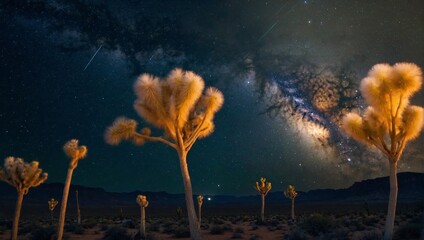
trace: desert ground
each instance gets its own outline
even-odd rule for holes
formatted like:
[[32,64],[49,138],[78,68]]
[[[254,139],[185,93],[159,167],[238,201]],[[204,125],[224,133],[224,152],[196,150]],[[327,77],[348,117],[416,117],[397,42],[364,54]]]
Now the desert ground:
[[[205,206],[203,214],[201,227],[204,240],[233,239],[264,239],[348,239],[361,240],[382,239],[385,220],[385,203],[365,204],[353,204],[349,205],[337,203],[329,204],[315,204],[299,203],[298,208],[296,220],[292,221],[289,214],[289,206],[277,207],[270,206],[266,211],[266,220],[262,223],[255,212],[259,209],[246,206],[237,208],[233,206],[221,207],[217,206],[209,208]],[[139,239],[139,209],[129,207],[104,210],[87,209],[82,218],[81,224],[77,224],[71,208],[65,227],[65,234],[64,239],[74,240],[83,239],[104,239],[108,240],[119,239]],[[146,227],[147,239],[190,239],[187,219],[183,211],[177,211],[177,208],[168,207],[163,209],[147,209]],[[423,205],[419,203],[399,204],[395,225],[395,239],[422,239],[424,226]],[[57,218],[56,213],[52,222],[49,214],[41,214],[43,217],[36,216],[38,210],[27,208],[21,219],[19,231],[19,239],[54,239],[57,226]],[[0,218],[0,239],[9,239],[12,222],[10,218]],[[106,214],[100,216],[101,211]],[[242,214],[243,210],[247,214]]]

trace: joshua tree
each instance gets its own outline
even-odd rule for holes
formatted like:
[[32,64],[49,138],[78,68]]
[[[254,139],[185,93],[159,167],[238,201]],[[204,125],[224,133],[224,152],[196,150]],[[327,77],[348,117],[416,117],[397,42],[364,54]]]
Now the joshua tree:
[[51,219],[53,225],[53,213],[55,208],[58,203],[58,201],[53,198],[51,198],[48,202],[49,209],[51,214]]
[[286,191],[284,191],[284,193],[285,197],[291,199],[291,217],[293,221],[295,220],[294,207],[294,200],[298,194],[295,190],[295,187],[293,185],[289,185]]
[[81,224],[81,216],[80,212],[79,199],[78,190],[76,190],[76,196],[77,212],[77,223],[80,224]]
[[37,161],[34,161],[29,164],[25,162],[20,158],[11,157],[7,157],[4,162],[4,169],[0,168],[0,180],[5,182],[16,188],[18,195],[16,205],[12,231],[11,236],[11,240],[16,240],[18,236],[18,229],[20,214],[21,209],[24,195],[26,195],[31,187],[37,187],[47,179],[48,175],[47,173],[42,173],[42,169],[38,168],[39,164]]
[[375,147],[381,151],[388,159],[390,172],[390,192],[387,217],[385,227],[384,239],[392,239],[398,191],[397,174],[397,165],[407,142],[418,137],[423,126],[424,113],[423,108],[409,104],[410,98],[421,88],[422,82],[422,73],[420,68],[412,63],[398,63],[392,66],[385,64],[377,64],[370,70],[367,77],[362,80],[360,87],[361,92],[368,105],[362,117],[356,113],[348,113],[343,119],[342,126],[346,133],[356,140]]
[[261,209],[261,221],[264,222],[264,215],[265,201],[265,197],[271,189],[272,188],[271,183],[266,181],[266,178],[260,178],[260,185],[257,181],[256,184],[254,187],[261,195],[261,204],[262,202]]
[[87,146],[78,146],[78,140],[72,139],[64,145],[63,149],[65,153],[70,159],[67,176],[64,186],[63,195],[61,205],[61,209],[58,228],[58,240],[61,240],[63,236],[63,232],[66,212],[67,203],[72,176],[74,169],[77,167],[79,160],[86,157],[87,151]]
[[145,237],[145,208],[148,207],[149,203],[147,200],[147,197],[143,195],[138,195],[136,199],[137,203],[140,205],[141,209],[141,216],[140,229],[140,233],[141,239],[144,239]]
[[187,162],[187,155],[189,151],[198,138],[203,138],[210,135],[214,129],[213,119],[215,114],[221,107],[223,103],[223,96],[221,92],[213,87],[209,87],[203,96],[204,83],[203,79],[199,76],[192,72],[179,69],[174,69],[166,79],[162,80],[147,74],[142,74],[137,80],[134,86],[134,89],[137,99],[134,104],[135,110],[142,118],[156,127],[163,129],[164,133],[163,136],[151,136],[149,127],[137,132],[137,124],[135,120],[129,119],[122,117],[116,119],[112,126],[108,128],[105,134],[106,141],[110,144],[115,145],[119,144],[123,140],[132,140],[136,145],[141,145],[147,141],[161,142],[173,148],[178,152],[180,167],[183,179],[190,231],[192,239],[201,239],[197,216],[195,211],[192,191],[192,187]]
[[203,202],[203,198],[205,198],[201,195],[200,194],[197,198],[198,205],[198,209],[199,217],[198,215],[199,223],[199,228],[201,225],[201,210]]

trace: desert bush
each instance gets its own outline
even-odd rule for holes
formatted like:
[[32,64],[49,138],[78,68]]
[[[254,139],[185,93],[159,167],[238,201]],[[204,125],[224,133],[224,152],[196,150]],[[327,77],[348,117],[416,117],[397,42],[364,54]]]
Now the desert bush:
[[5,232],[7,229],[8,228],[4,225],[0,225],[0,234],[6,233]]
[[313,238],[305,232],[305,231],[298,227],[295,227],[294,229],[289,232],[285,235],[285,239],[290,240],[308,240]]
[[5,227],[7,229],[11,229],[13,225],[13,221],[9,220],[1,220],[0,223],[0,227]]
[[158,232],[160,231],[160,226],[161,226],[160,222],[156,221],[157,222],[153,222],[147,226],[147,227],[149,231]]
[[379,219],[374,215],[370,215],[372,216],[365,217],[363,221],[364,224],[368,226],[375,226],[379,221]]
[[134,229],[136,226],[133,220],[131,219],[124,219],[122,222],[122,227],[132,229]]
[[103,240],[130,240],[131,238],[127,231],[127,229],[125,228],[115,226],[110,228],[105,232],[105,233],[102,239]]
[[140,236],[140,232],[139,230],[136,234],[131,237],[132,240],[140,240],[138,239],[147,240],[155,240],[155,238],[151,233],[147,233],[144,238],[141,238]]
[[186,225],[182,225],[176,226],[173,230],[173,236],[176,238],[186,238],[190,237],[190,229],[188,228],[188,224]]
[[258,229],[258,225],[254,224],[251,224],[251,226],[250,230],[253,231]]
[[237,233],[244,233],[244,229],[242,227],[238,227],[236,228],[235,228],[234,232]]
[[94,219],[87,219],[83,221],[81,225],[82,227],[86,229],[91,229],[93,228],[97,225],[97,221]]
[[81,225],[75,225],[73,232],[75,234],[81,235],[84,234],[85,230]]
[[231,238],[234,239],[242,239],[243,238],[241,233],[233,232],[235,233],[233,233]]
[[261,238],[257,235],[253,235],[248,239],[251,240],[261,240]]
[[227,223],[222,226],[222,227],[224,231],[232,231],[233,230],[231,225]]
[[414,222],[410,222],[400,226],[398,228],[394,235],[394,239],[400,239],[398,240],[409,239],[420,239],[421,231],[423,230],[424,226],[423,227],[421,223]]
[[56,229],[53,227],[42,227],[34,230],[24,239],[29,240],[46,240],[55,239],[56,237]]
[[271,231],[272,232],[277,230],[277,227],[275,226],[267,226],[268,231]]
[[176,225],[170,222],[166,222],[163,224],[163,228],[162,232],[168,234],[172,234],[174,233],[174,229]]
[[223,220],[220,218],[213,218],[211,221],[211,223],[216,225],[220,225],[225,223],[224,220]]
[[300,225],[303,230],[305,230],[305,232],[310,234],[314,236],[318,236],[321,233],[326,233],[328,232],[336,226],[334,219],[328,216],[323,215],[319,214],[313,214],[308,218],[303,221]]
[[101,224],[100,227],[100,231],[104,231],[108,230],[109,226],[106,224]]
[[210,230],[210,234],[215,235],[219,235],[223,234],[225,230],[224,229],[222,226],[218,225],[213,225],[215,226],[212,226]]
[[209,229],[210,226],[208,225],[210,224],[202,223],[200,227],[201,229],[205,230]]
[[333,230],[329,232],[324,235],[320,235],[320,239],[350,239],[349,236],[349,234],[352,232],[348,229],[350,228],[340,226]]
[[379,230],[372,230],[370,231],[365,231],[355,232],[352,237],[352,240],[381,240],[383,237],[382,232]]

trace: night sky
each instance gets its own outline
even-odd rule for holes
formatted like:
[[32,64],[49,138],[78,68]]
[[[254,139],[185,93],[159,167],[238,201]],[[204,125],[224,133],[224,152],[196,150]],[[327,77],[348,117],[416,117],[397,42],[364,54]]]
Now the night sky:
[[[424,1],[378,0],[374,1],[348,0],[200,1],[138,1],[30,0],[22,1],[8,0],[0,2],[0,157],[17,156],[29,161],[38,160],[41,168],[50,174],[47,182],[64,182],[69,161],[61,149],[66,141],[75,138],[88,147],[88,157],[82,160],[74,173],[73,183],[122,192],[131,190],[182,192],[183,186],[176,151],[160,143],[149,143],[141,147],[126,143],[115,146],[106,145],[103,137],[105,129],[120,115],[136,119],[142,127],[146,125],[133,109],[134,95],[132,87],[137,75],[147,72],[164,78],[175,66],[196,72],[204,78],[207,86],[215,86],[224,93],[225,104],[215,117],[216,130],[211,136],[197,141],[187,156],[194,194],[256,194],[252,186],[263,176],[273,183],[273,191],[282,191],[290,183],[300,190],[349,187],[355,181],[387,175],[388,162],[380,154],[349,139],[340,132],[339,123],[342,114],[352,109],[364,109],[364,103],[357,89],[360,81],[375,63],[413,62],[424,68]],[[424,136],[408,144],[400,163],[400,171],[424,172]],[[422,90],[411,100],[414,105],[424,105],[424,95]]]

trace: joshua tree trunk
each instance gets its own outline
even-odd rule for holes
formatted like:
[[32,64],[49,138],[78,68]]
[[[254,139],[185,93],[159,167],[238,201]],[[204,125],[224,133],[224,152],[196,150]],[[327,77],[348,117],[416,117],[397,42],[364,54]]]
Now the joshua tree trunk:
[[73,171],[73,169],[69,168],[68,171],[66,181],[64,187],[60,214],[58,228],[58,235],[57,239],[60,240],[62,240],[63,234],[64,225],[66,212],[67,203],[69,192]]
[[261,194],[261,202],[262,200],[261,209],[261,221],[264,222],[264,215],[265,199],[265,195],[263,194]]
[[53,226],[54,219],[53,216],[53,211],[49,211],[51,212],[51,225]]
[[394,226],[395,216],[397,200],[398,189],[397,174],[397,163],[396,159],[389,158],[390,174],[390,191],[388,209],[385,226],[384,236],[384,240],[391,240],[393,236],[393,232]]
[[198,225],[200,229],[201,223],[201,205],[199,205],[198,207],[199,217],[198,215],[199,223]]
[[12,234],[11,239],[13,240],[17,240],[18,238],[18,229],[20,214],[23,200],[24,192],[22,191],[23,192],[18,192],[18,198],[16,203],[15,214],[14,218]]
[[140,235],[141,239],[145,239],[145,208],[143,207],[141,207],[141,215],[140,230]]
[[187,154],[184,150],[180,150],[179,152],[180,162],[180,166],[182,174],[184,184],[186,203],[187,210],[190,230],[191,239],[196,240],[200,240],[201,238],[200,229],[198,223],[199,223],[196,214],[194,206],[193,196],[192,191],[192,187],[186,160],[186,156]]
[[76,195],[77,211],[77,222],[80,226],[81,222],[81,218],[80,211],[79,203],[78,190],[76,190]]
[[294,207],[294,198],[292,198],[291,201],[291,217],[293,221],[295,220]]

